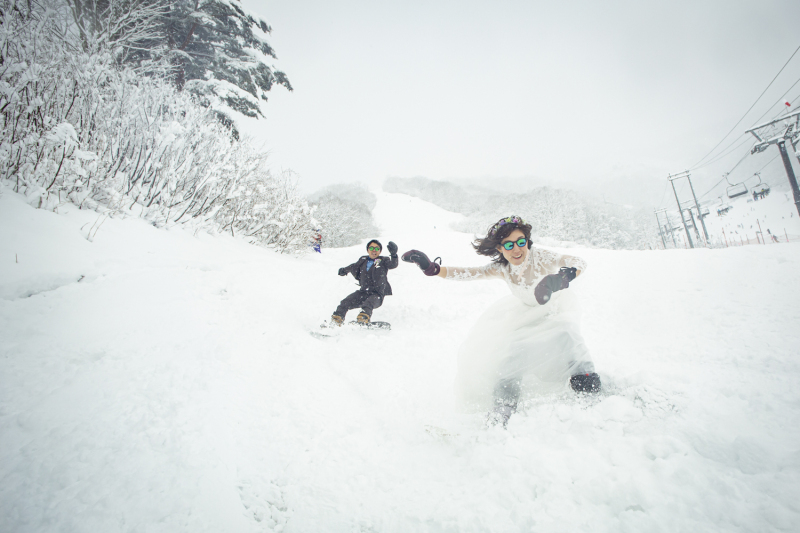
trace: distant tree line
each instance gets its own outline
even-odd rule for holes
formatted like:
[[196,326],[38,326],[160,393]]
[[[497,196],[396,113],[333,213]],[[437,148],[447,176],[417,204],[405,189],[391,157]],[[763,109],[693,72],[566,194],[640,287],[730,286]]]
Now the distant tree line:
[[499,193],[473,186],[466,187],[453,183],[419,177],[415,178],[390,178],[385,181],[383,187],[385,191],[412,195],[435,204],[447,210],[463,214],[466,218],[453,228],[460,231],[482,234],[499,219],[510,214],[519,215],[532,224],[535,237],[574,242],[595,247],[617,249],[646,249],[655,243],[658,237],[653,233],[650,212],[600,202],[571,190],[558,189],[550,187],[539,187],[513,193]]
[[252,241],[284,251],[304,250],[313,231],[312,209],[296,191],[292,176],[272,176],[266,164],[266,155],[238,136],[230,116],[230,109],[252,117],[260,115],[260,102],[276,83],[292,90],[286,75],[267,64],[276,55],[265,39],[271,28],[244,11],[239,0],[0,0],[0,111],[3,131],[0,140],[0,180],[27,196],[31,205],[52,210],[66,201],[110,215],[137,215],[160,227],[179,224],[245,236]]

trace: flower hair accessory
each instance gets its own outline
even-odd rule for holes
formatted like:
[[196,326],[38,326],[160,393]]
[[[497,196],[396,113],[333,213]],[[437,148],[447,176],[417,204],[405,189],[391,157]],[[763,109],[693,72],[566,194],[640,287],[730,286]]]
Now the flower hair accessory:
[[500,220],[493,226],[489,232],[489,236],[494,236],[500,228],[508,224],[522,225],[527,223],[520,217],[516,216],[510,216]]

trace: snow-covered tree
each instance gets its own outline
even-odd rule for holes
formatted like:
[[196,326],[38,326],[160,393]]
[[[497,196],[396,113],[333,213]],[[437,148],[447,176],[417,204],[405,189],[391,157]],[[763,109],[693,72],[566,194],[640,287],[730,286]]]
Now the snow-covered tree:
[[324,188],[309,196],[310,203],[315,206],[314,217],[317,221],[321,236],[323,247],[330,247],[334,248],[352,246],[358,244],[363,240],[375,237],[378,231],[374,223],[371,210],[376,204],[376,196],[361,184],[338,184]]
[[271,61],[278,57],[267,39],[272,29],[263,19],[259,19],[244,10],[240,0],[170,0],[163,21],[164,43],[172,54],[177,69],[175,80],[178,88],[184,88],[198,95],[213,108],[219,111],[224,110],[224,106],[250,117],[262,116],[259,100],[267,100],[266,94],[277,84],[293,90],[286,74],[270,65]]
[[213,109],[226,125],[233,127],[228,109],[250,117],[264,116],[259,106],[274,85],[282,85],[291,91],[292,87],[285,73],[274,68],[271,63],[277,57],[267,38],[272,29],[265,21],[244,10],[240,0],[65,0],[69,6],[85,52],[103,45],[113,49],[119,61],[146,71],[152,70],[152,65],[169,65],[173,81],[179,90],[186,89],[198,97],[198,102]]
[[233,235],[239,235],[250,238],[253,242],[285,252],[295,252],[306,251],[314,234],[313,230],[317,223],[312,216],[314,209],[297,192],[296,181],[291,173],[287,172],[276,178],[266,169],[266,156],[260,160],[251,156],[247,161],[253,166],[251,170],[224,201],[216,216],[221,231],[228,231]]
[[[168,11],[168,0],[63,0],[70,10],[75,29],[78,33],[80,47],[85,52],[95,52],[102,48],[114,50],[119,61],[126,62],[145,53],[148,57],[161,56],[156,52],[157,44],[163,34],[161,29],[162,19]],[[50,2],[50,7],[58,6],[60,2]]]

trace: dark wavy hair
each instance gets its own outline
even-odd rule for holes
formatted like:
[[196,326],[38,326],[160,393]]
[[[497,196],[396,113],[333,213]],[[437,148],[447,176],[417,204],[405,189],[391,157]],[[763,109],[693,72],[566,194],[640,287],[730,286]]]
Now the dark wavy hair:
[[532,231],[532,226],[519,217],[515,216],[511,216],[503,219],[492,225],[487,231],[486,237],[481,238],[477,238],[473,241],[472,246],[478,254],[491,257],[493,262],[504,264],[509,263],[497,248],[514,230],[519,229],[528,241],[528,249],[532,245],[530,238]]

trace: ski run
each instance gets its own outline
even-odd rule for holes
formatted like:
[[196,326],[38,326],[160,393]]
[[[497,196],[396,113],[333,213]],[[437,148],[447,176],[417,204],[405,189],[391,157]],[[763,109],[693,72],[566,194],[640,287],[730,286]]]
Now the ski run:
[[[406,262],[388,274],[394,292],[372,318],[392,323],[390,332],[354,331],[323,340],[309,335],[354,287],[352,277],[338,277],[336,271],[364,254],[364,245],[301,255],[281,255],[230,236],[157,229],[136,218],[98,220],[99,214],[66,204],[55,213],[32,208],[5,187],[0,204],[0,532],[571,532],[797,532],[800,504],[800,242],[691,250],[619,251],[575,247],[554,249],[585,258],[589,269],[570,286],[583,304],[582,331],[605,389],[597,397],[578,397],[570,390],[528,401],[504,428],[484,426],[484,414],[463,414],[454,406],[453,387],[458,347],[481,312],[509,291],[502,281],[453,282],[425,276]],[[382,240],[442,257],[444,265],[473,266],[487,262],[469,246],[473,236],[448,229],[460,216],[403,194],[379,193],[375,215]]]

